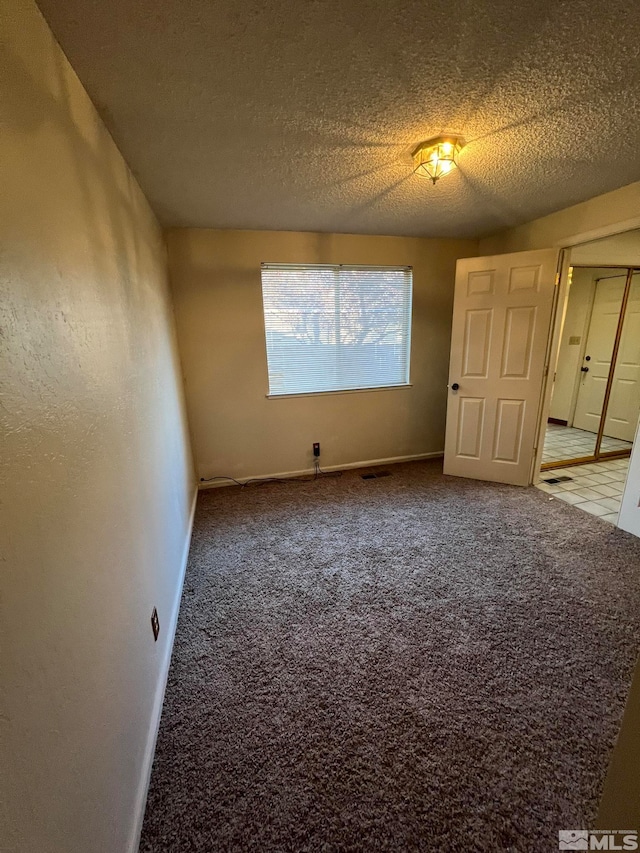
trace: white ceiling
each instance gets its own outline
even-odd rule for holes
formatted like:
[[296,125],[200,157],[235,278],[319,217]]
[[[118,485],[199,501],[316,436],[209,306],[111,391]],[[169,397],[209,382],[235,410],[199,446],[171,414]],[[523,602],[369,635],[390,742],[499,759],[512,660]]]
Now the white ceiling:
[[[164,225],[440,236],[480,236],[529,220],[640,179],[640,6],[629,0],[431,0],[139,0],[40,0],[40,7]],[[435,185],[412,174],[410,152],[418,142],[443,131],[460,132],[468,141],[457,171]]]

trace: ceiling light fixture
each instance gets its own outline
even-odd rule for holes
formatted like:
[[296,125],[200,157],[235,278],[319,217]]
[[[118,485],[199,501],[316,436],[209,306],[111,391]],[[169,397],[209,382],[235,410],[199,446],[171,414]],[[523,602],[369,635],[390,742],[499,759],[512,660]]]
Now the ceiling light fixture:
[[415,165],[414,172],[425,177],[429,177],[434,185],[440,177],[451,172],[457,165],[458,154],[465,144],[460,136],[439,136],[420,143],[412,153]]

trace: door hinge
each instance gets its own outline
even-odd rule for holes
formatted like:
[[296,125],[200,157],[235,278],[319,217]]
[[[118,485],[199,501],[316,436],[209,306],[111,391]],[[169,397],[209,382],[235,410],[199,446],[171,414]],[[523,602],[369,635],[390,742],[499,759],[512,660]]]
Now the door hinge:
[[560,282],[560,272],[557,272],[555,278],[555,287],[558,287]]

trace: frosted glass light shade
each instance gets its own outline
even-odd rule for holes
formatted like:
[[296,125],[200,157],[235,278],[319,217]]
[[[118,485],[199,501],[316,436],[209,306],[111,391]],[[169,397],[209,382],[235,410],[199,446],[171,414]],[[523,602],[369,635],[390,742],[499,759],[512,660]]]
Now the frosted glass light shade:
[[434,184],[441,177],[451,172],[457,165],[457,158],[460,151],[464,146],[464,142],[460,137],[452,136],[443,136],[431,139],[419,144],[412,154],[414,161],[414,172],[418,174],[431,179]]

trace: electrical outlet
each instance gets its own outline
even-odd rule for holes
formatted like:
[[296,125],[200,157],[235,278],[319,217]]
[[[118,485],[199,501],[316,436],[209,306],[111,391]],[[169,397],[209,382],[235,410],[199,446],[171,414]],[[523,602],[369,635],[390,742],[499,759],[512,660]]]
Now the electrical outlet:
[[154,607],[151,618],[151,624],[154,636],[154,641],[157,641],[159,634],[160,627],[159,623],[159,619],[156,607]]
[[314,457],[318,458],[320,455],[320,444],[319,442],[315,442],[314,444],[313,442],[313,453]]

